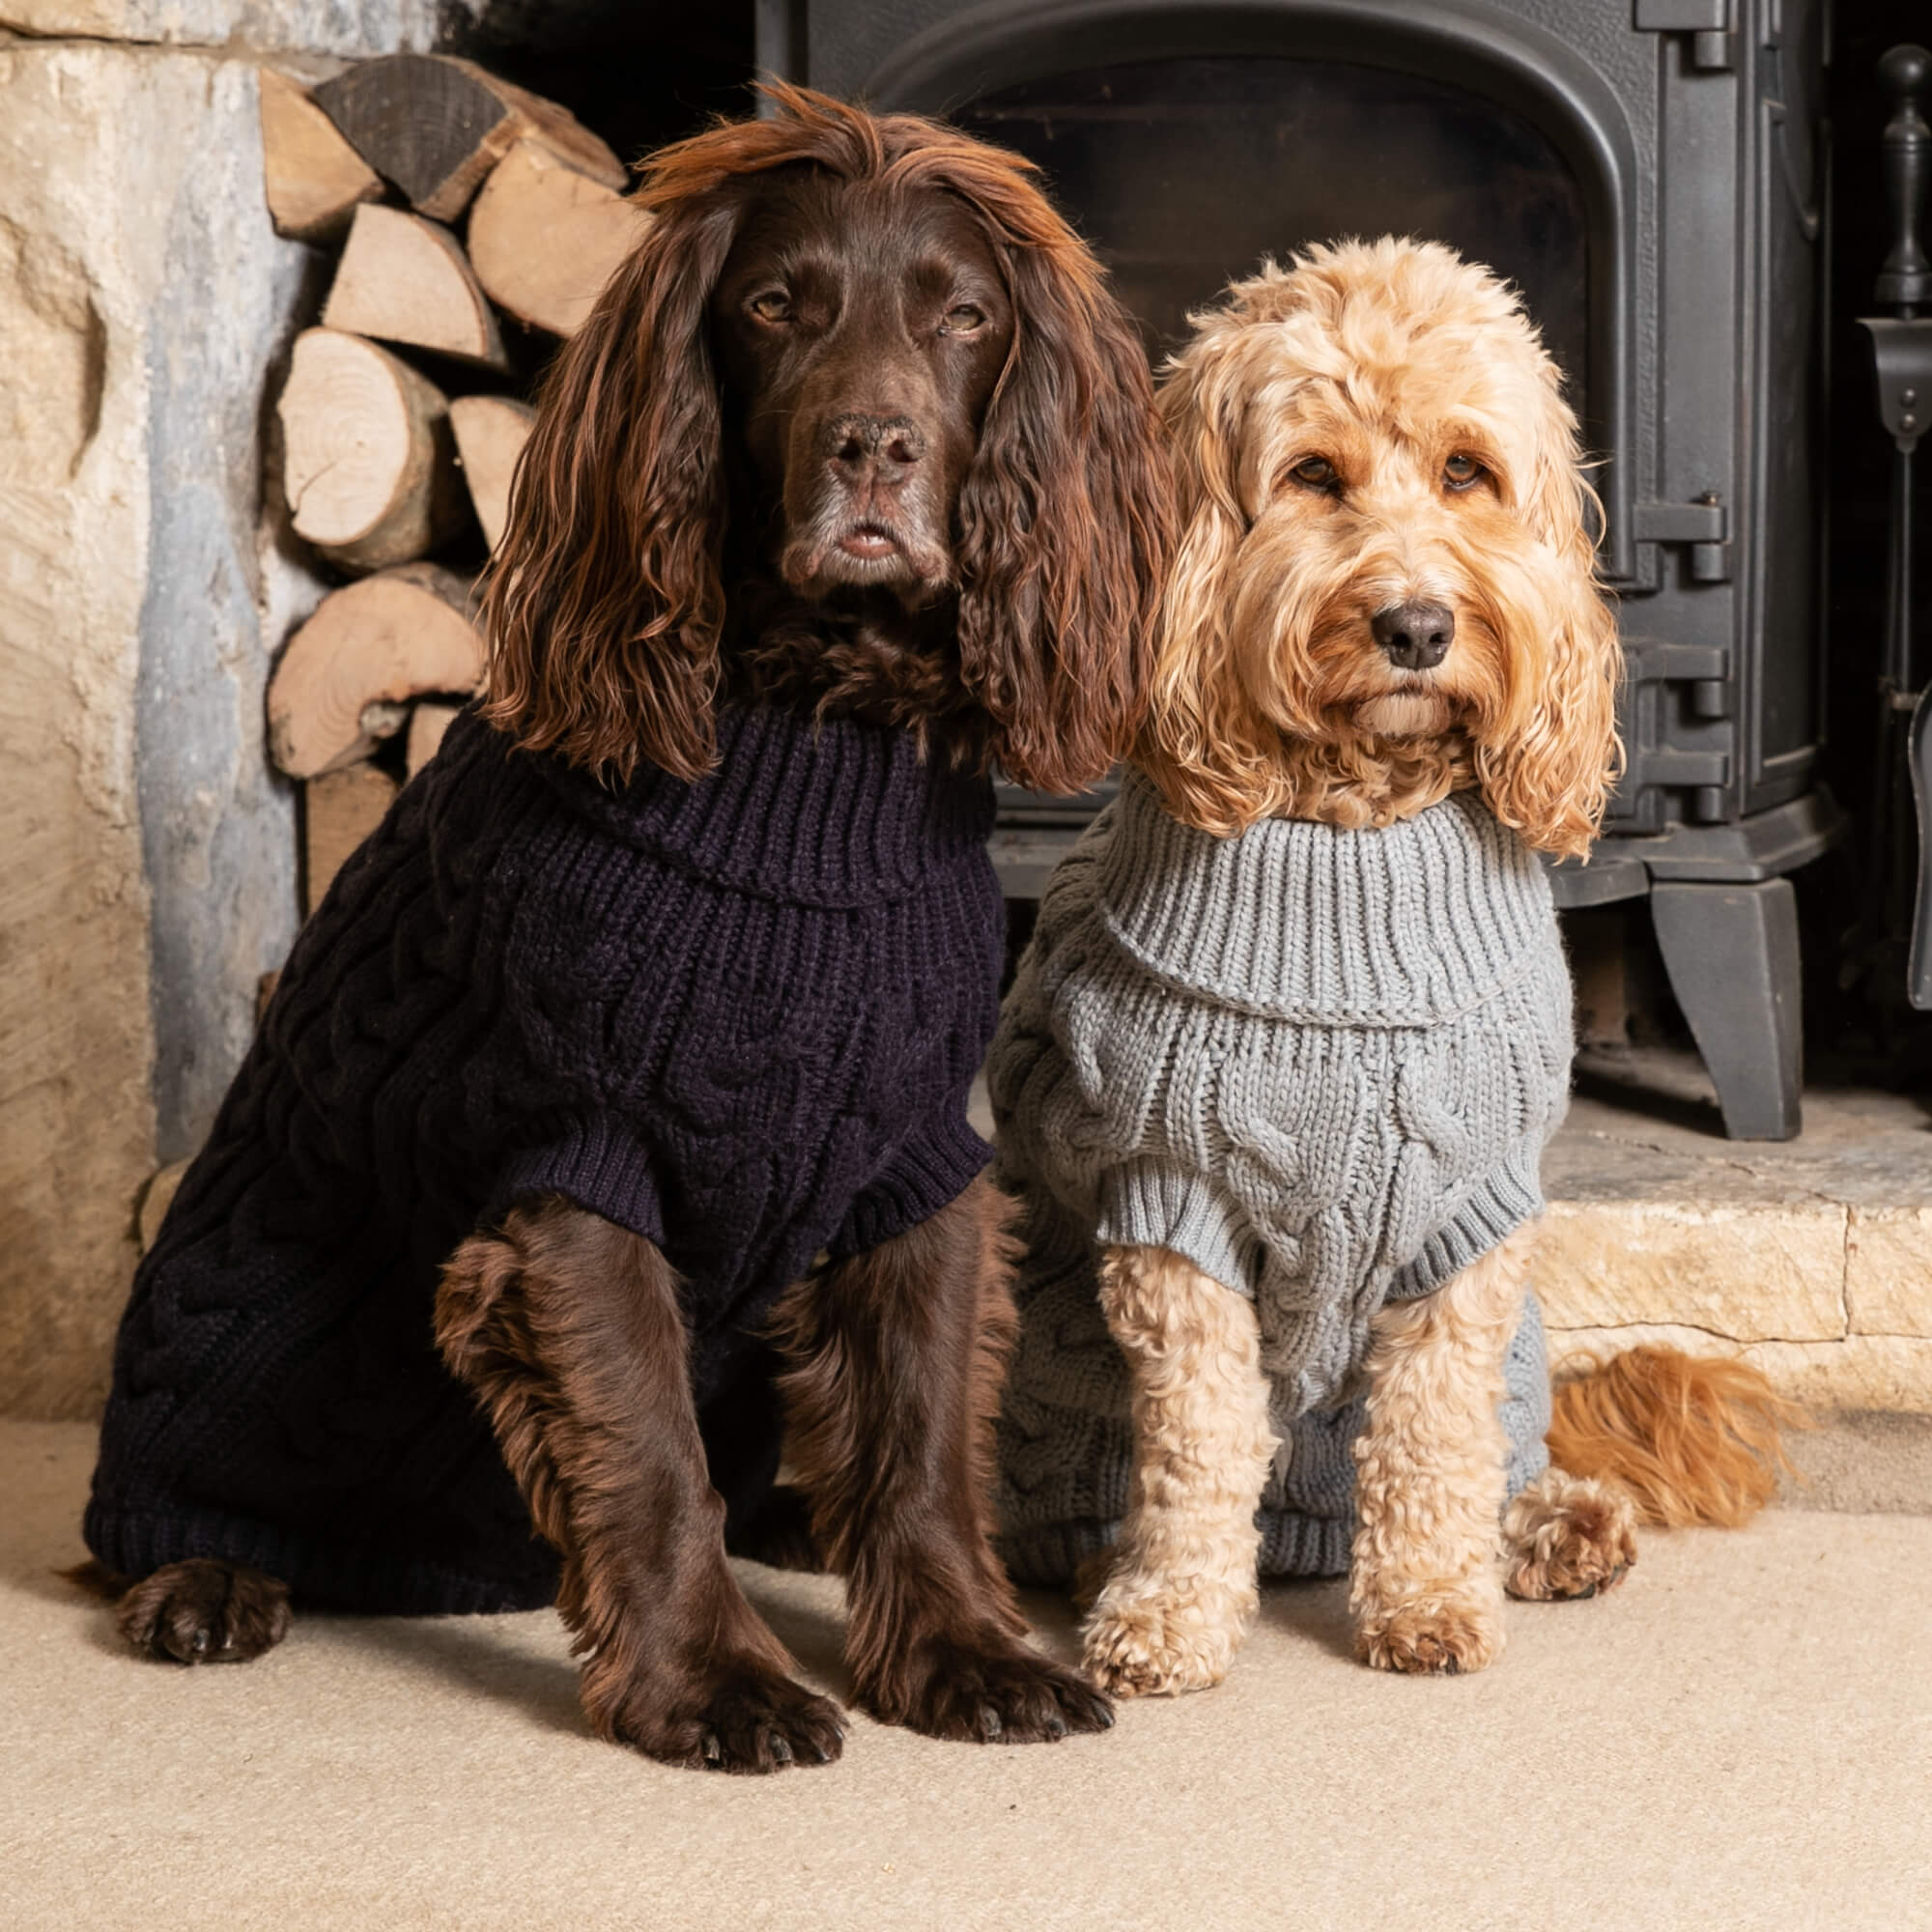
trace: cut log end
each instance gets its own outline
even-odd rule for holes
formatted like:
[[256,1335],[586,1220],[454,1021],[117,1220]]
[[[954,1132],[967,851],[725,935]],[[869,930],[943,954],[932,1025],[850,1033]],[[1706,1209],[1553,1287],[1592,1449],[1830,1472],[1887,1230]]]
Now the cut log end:
[[382,197],[383,182],[310,98],[306,89],[270,68],[260,70],[259,92],[266,194],[273,226],[285,237],[310,242],[333,241],[346,231],[356,206]]
[[382,822],[399,788],[396,781],[372,763],[362,762],[310,780],[304,787],[305,855],[304,914],[313,913],[345,862]]
[[496,318],[459,244],[446,229],[401,210],[366,204],[356,211],[322,319],[326,327],[422,347],[495,370],[509,367]]
[[412,778],[434,757],[450,725],[460,714],[460,707],[452,704],[427,701],[418,703],[412,708],[406,744],[406,766],[408,775]]
[[535,417],[530,406],[503,397],[476,396],[457,399],[450,406],[450,420],[464,476],[479,522],[492,552],[496,550],[507,522],[509,497],[516,465]]
[[513,146],[494,171],[471,211],[468,235],[471,264],[480,285],[496,302],[519,320],[560,335],[572,334],[585,322],[606,283],[641,239],[651,217],[607,186],[561,163],[540,144],[526,140]]
[[346,570],[367,573],[415,559],[457,531],[465,519],[447,404],[440,390],[399,359],[361,337],[325,327],[305,330],[296,342],[289,378],[277,406],[283,428],[285,491],[296,531]]
[[156,1171],[144,1185],[137,1208],[137,1230],[140,1252],[144,1255],[152,1250],[157,1238],[168,1210],[191,1163],[191,1159],[184,1158],[163,1166]]
[[270,680],[268,700],[270,751],[279,768],[297,778],[314,778],[365,759],[378,741],[368,724],[385,723],[385,713],[369,707],[408,702],[421,696],[469,693],[481,686],[486,663],[484,640],[471,616],[469,587],[464,580],[432,564],[412,564],[383,572],[330,594],[292,638]]
[[500,156],[519,138],[541,139],[577,169],[618,189],[625,185],[625,170],[610,149],[564,109],[501,81],[469,61],[447,56],[401,54],[358,64],[316,89],[315,99],[366,162],[400,188],[419,213],[443,222],[457,219]]

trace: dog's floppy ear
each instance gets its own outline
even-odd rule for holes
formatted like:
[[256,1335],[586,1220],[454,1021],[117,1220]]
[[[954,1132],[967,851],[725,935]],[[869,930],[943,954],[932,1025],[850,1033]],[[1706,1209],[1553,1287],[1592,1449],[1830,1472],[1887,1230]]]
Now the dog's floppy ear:
[[644,759],[684,780],[699,778],[715,758],[714,706],[724,603],[719,564],[724,508],[720,404],[704,333],[706,304],[735,232],[735,204],[729,195],[706,194],[662,209],[633,254],[611,278],[588,321],[566,344],[544,383],[536,422],[517,469],[505,534],[491,566],[485,609],[493,647],[487,715],[526,749],[554,749],[574,764],[621,783]]
[[1145,705],[1150,632],[1170,540],[1171,488],[1144,351],[1087,250],[1033,189],[1010,179],[1001,184],[1008,208],[1019,202],[1037,236],[1004,246],[1016,313],[1013,348],[982,425],[977,454],[962,486],[958,509],[961,594],[958,639],[963,681],[994,724],[994,750],[1007,773],[1021,784],[1051,792],[1073,792],[1101,776],[1128,749]]
[[1623,761],[1615,710],[1623,660],[1613,613],[1599,586],[1589,512],[1601,516],[1600,505],[1581,472],[1575,418],[1560,394],[1555,367],[1545,358],[1532,461],[1521,486],[1520,515],[1541,552],[1522,587],[1530,620],[1520,625],[1511,701],[1497,730],[1484,735],[1474,757],[1482,790],[1493,812],[1536,848],[1577,859],[1587,854]]
[[1233,567],[1249,526],[1232,464],[1240,440],[1242,404],[1231,333],[1204,320],[1195,338],[1170,365],[1158,403],[1168,428],[1177,482],[1179,535],[1157,622],[1151,709],[1135,750],[1135,761],[1157,786],[1170,812],[1186,823],[1222,835],[1241,830],[1264,810],[1273,787],[1272,734],[1250,701],[1235,657]]

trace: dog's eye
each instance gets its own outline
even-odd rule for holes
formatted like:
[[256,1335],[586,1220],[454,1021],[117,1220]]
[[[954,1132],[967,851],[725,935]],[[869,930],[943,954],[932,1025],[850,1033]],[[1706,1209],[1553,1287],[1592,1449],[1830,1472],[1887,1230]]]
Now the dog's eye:
[[951,308],[942,320],[939,332],[943,334],[970,334],[984,325],[986,318],[983,312],[973,304],[963,303]]
[[753,297],[747,304],[751,312],[762,321],[772,324],[781,324],[792,320],[792,311],[788,298],[782,291],[771,290]]
[[1295,463],[1289,470],[1290,477],[1296,482],[1313,489],[1331,490],[1336,486],[1338,479],[1334,467],[1328,460],[1318,456],[1312,456]]
[[1456,454],[1449,457],[1445,463],[1443,479],[1446,487],[1453,491],[1466,491],[1488,474],[1483,465],[1471,457],[1462,454]]

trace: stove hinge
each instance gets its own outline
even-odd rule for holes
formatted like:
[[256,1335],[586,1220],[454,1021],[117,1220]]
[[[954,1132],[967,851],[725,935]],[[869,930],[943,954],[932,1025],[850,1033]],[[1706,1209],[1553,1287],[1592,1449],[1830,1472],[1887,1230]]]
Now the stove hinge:
[[1732,0],[1634,0],[1634,27],[1640,32],[1688,34],[1690,38],[1690,58],[1692,69],[1708,71],[1731,71],[1735,65]]
[[1687,575],[1692,582],[1715,583],[1729,582],[1732,573],[1727,508],[1717,491],[1708,491],[1693,502],[1639,502],[1632,506],[1632,535],[1636,542],[1684,545],[1688,548]]

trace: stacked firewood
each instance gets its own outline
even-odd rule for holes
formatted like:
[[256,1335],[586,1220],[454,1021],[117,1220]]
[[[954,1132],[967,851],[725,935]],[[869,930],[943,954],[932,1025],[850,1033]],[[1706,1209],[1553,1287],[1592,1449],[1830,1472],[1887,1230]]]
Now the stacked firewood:
[[627,170],[610,149],[565,111],[456,58],[405,55],[355,65],[312,89],[264,70],[261,99],[268,204],[279,233],[340,250],[319,325],[298,334],[279,400],[281,481],[295,532],[345,579],[291,639],[269,688],[270,752],[281,769],[305,783],[304,900],[312,910],[340,865],[381,818],[400,782],[432,754],[445,725],[482,680],[486,651],[475,622],[472,568],[500,538],[513,469],[532,418],[524,376],[582,322],[648,218],[623,199]]

